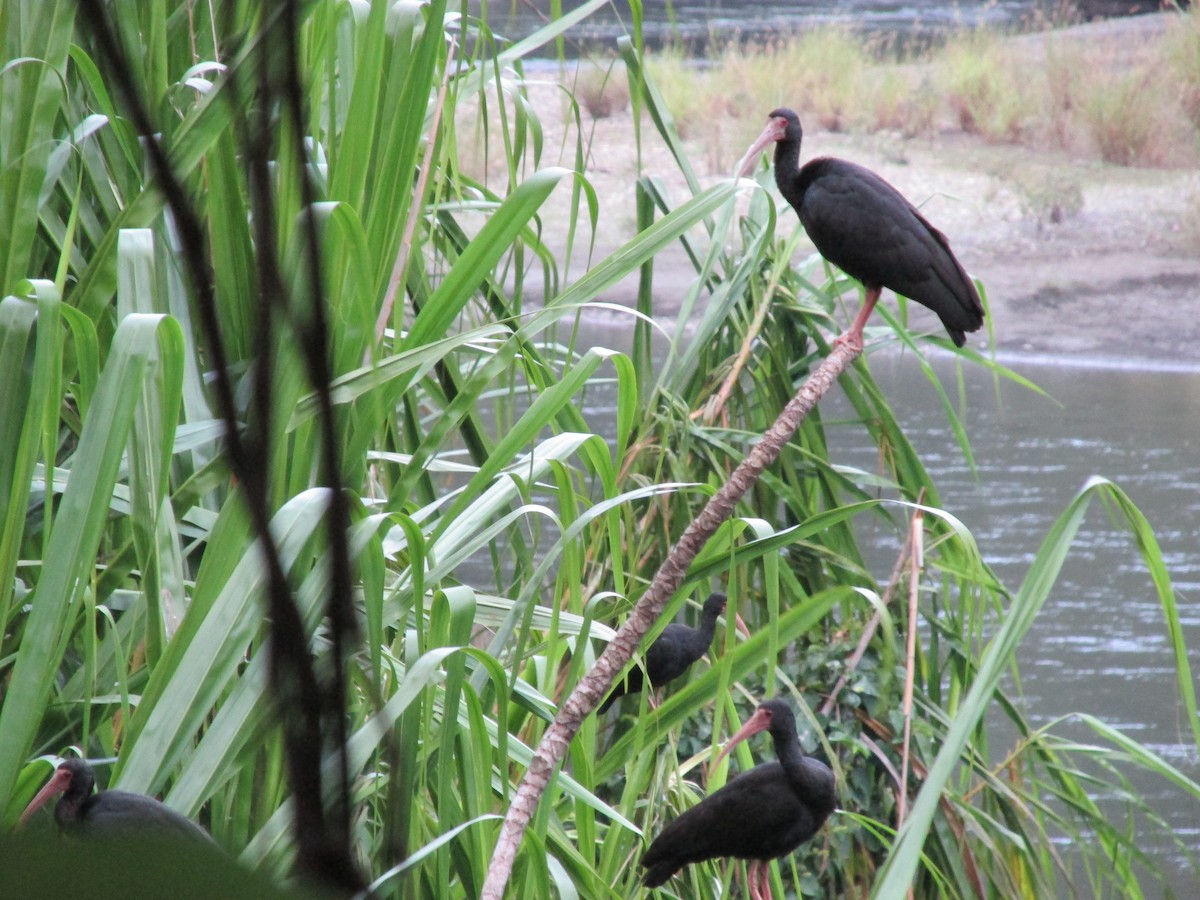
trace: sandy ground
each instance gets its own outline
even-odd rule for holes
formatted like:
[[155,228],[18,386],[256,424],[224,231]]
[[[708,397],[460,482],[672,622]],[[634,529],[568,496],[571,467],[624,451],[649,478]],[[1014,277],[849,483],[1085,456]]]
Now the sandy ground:
[[[1193,169],[1121,168],[1086,159],[991,144],[954,132],[908,140],[889,134],[806,133],[802,159],[820,155],[842,156],[872,168],[895,185],[947,235],[964,266],[986,286],[997,350],[1059,355],[1084,355],[1200,366],[1200,173]],[[601,198],[601,222],[596,244],[601,257],[634,233],[633,184],[638,172],[629,110],[586,124],[593,142],[586,174]],[[688,141],[692,159],[707,185],[727,176],[747,142],[745,135]],[[665,313],[692,280],[694,272],[680,248],[662,252],[655,262],[656,299]],[[687,196],[682,176],[649,122],[644,123],[642,173],[663,179],[675,203]],[[547,147],[563,146],[561,93],[548,83],[530,94],[542,120]],[[1142,32],[1158,16],[1066,30],[1064,40]],[[635,278],[616,286],[603,300],[632,305],[636,290]],[[1034,60],[1046,41],[1037,36],[1026,39]],[[781,228],[799,227],[793,213],[784,206]],[[558,232],[550,210],[547,231],[552,246]],[[975,334],[970,344],[983,350],[987,339]]]

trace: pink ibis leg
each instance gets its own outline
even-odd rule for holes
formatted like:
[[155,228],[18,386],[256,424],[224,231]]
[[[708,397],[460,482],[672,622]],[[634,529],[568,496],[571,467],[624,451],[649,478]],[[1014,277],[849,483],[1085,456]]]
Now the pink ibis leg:
[[758,870],[761,864],[760,860],[753,860],[750,864],[747,871],[747,879],[746,886],[751,900],[762,900],[759,895],[758,888]]
[[770,862],[765,860],[754,860],[749,867],[747,875],[747,887],[751,900],[773,900],[770,885]]
[[869,317],[881,295],[882,289],[877,287],[867,287],[863,304],[849,329],[835,339],[834,345],[845,345],[850,349],[861,353],[863,346],[863,330]]
[[759,892],[761,900],[773,900],[770,885],[770,862],[765,860],[761,862],[759,871],[760,883],[760,888]]

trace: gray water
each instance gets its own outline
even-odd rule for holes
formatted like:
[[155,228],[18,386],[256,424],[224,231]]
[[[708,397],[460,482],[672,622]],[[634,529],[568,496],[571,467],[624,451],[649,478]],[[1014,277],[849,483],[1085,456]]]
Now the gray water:
[[[1200,670],[1200,501],[1200,363],[1153,369],[1126,360],[1002,358],[1002,362],[1042,388],[1049,398],[1007,381],[998,383],[982,367],[963,366],[966,405],[959,413],[975,454],[974,473],[958,447],[937,395],[912,357],[891,350],[870,355],[871,371],[938,489],[942,507],[962,521],[974,537],[984,559],[1010,591],[1016,592],[1048,531],[1091,476],[1104,476],[1123,489],[1150,522],[1171,575],[1193,670]],[[1094,500],[1054,588],[1018,652],[1020,686],[1006,686],[1034,727],[1074,712],[1091,714],[1149,748],[1195,781],[1200,778],[1200,766],[1180,700],[1162,608],[1131,535]],[[1158,777],[1121,764],[1132,788],[1193,852],[1200,838],[1200,804]],[[821,404],[832,461],[876,473],[879,452],[857,423],[847,399],[836,388]],[[1200,877],[1191,860],[1162,832],[1144,826],[1136,842],[1164,873],[1169,886],[1180,898],[1200,897]],[[881,582],[889,576],[903,536],[868,515],[860,518],[860,540],[872,572]],[[607,386],[589,394],[585,414],[594,429],[612,428],[612,398]],[[946,354],[931,361],[948,394],[957,396],[956,359]],[[1090,744],[1103,744],[1094,732],[1078,722],[1056,725],[1055,734]],[[594,342],[619,348],[629,340],[622,328],[588,327]],[[997,713],[993,750],[998,756],[1012,746],[1013,728]],[[1124,805],[1097,797],[1104,809],[1124,822]],[[1160,895],[1146,878],[1147,896]]]
[[[1041,10],[1057,8],[1051,0],[914,0],[905,3],[892,0],[780,0],[644,0],[643,38],[647,47],[658,48],[665,44],[680,45],[701,54],[711,38],[719,43],[733,39],[759,41],[817,26],[834,25],[850,27],[869,35],[885,34],[918,40],[955,28],[982,25],[1005,27],[1026,24]],[[583,46],[592,50],[614,46],[617,38],[632,33],[632,20],[628,3],[617,1],[600,10],[570,31],[565,51],[573,57]],[[520,0],[510,3],[488,3],[487,20],[494,33],[511,40],[520,40],[549,21],[550,0]],[[565,14],[582,6],[586,0],[562,0],[561,8]]]
[[[939,489],[942,506],[966,523],[988,564],[1011,590],[1016,591],[1050,526],[1092,475],[1106,476],[1124,490],[1152,524],[1171,575],[1189,648],[1200,647],[1200,361],[1169,370],[1098,360],[1010,359],[1005,362],[1042,387],[1053,401],[971,367],[964,369],[967,404],[961,414],[975,454],[975,472],[958,449],[938,398],[912,358],[890,353],[873,355],[871,366],[898,418]],[[1036,726],[1073,712],[1090,713],[1143,744],[1194,779],[1200,779],[1200,767],[1181,705],[1161,606],[1131,536],[1094,502],[1054,589],[1019,652],[1020,689],[1027,718]],[[914,36],[963,25],[1017,25],[1046,6],[1030,0],[991,2],[785,2],[722,0],[683,3],[647,0],[644,34],[648,46],[682,42],[697,52],[709,37],[757,39],[822,24],[847,24],[866,32]],[[1134,789],[1189,848],[1200,838],[1200,805],[1160,779],[1122,765]],[[1148,829],[1137,839],[1179,897],[1200,896],[1194,863],[1171,841]],[[585,46],[608,46],[629,30],[628,5],[618,4],[624,12],[597,15],[571,33],[568,56]],[[829,427],[831,454],[836,462],[875,471],[877,448],[862,439],[861,427]],[[527,3],[491,4],[489,21],[495,31],[516,40],[544,22]],[[886,579],[900,544],[895,532],[865,522],[863,536],[876,577]],[[588,420],[599,429],[612,414],[600,392],[588,407]],[[823,403],[825,422],[851,415],[847,402],[835,394]],[[949,392],[955,392],[955,362],[949,356],[934,365]],[[1066,723],[1056,732],[1089,743],[1101,742],[1084,726]],[[629,335],[606,335],[600,327],[592,335],[601,345],[623,347]],[[563,0],[564,11],[578,7],[583,0]],[[1200,653],[1192,652],[1191,665],[1200,670]],[[1121,817],[1120,803],[1106,805]],[[531,5],[548,12],[546,0]]]
[[[1053,401],[1010,383],[995,384],[989,374],[974,367],[964,367],[967,403],[961,414],[978,466],[973,474],[951,433],[937,395],[912,358],[892,353],[872,357],[872,371],[939,490],[942,507],[961,519],[975,538],[983,556],[1010,590],[1016,592],[1049,528],[1092,475],[1104,476],[1119,485],[1151,522],[1173,581],[1188,648],[1200,647],[1200,369],[1150,370],[1102,361],[1007,360],[1009,365],[1044,389]],[[1193,779],[1200,778],[1200,765],[1179,696],[1162,608],[1130,533],[1094,502],[1052,593],[1018,652],[1025,715],[1037,726],[1074,711],[1092,714],[1153,750]],[[1190,848],[1200,836],[1200,805],[1163,781],[1123,766],[1134,787]],[[1147,832],[1140,843],[1166,870],[1171,885],[1181,897],[1196,896],[1198,877],[1190,862],[1170,841]],[[861,427],[829,427],[832,459],[873,472],[877,466],[877,448],[862,439]],[[863,522],[874,574],[885,580],[900,546],[895,533]],[[947,356],[934,366],[951,397],[955,392],[955,362]],[[852,413],[841,395],[828,398],[822,410],[826,421]],[[1091,743],[1101,743],[1089,728],[1067,724],[1056,732]],[[1200,653],[1191,652],[1191,666],[1200,670]]]

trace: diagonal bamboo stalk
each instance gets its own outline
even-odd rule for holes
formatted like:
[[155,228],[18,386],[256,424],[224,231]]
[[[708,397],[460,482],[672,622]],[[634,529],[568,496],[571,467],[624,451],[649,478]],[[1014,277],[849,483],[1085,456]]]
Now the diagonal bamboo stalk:
[[501,900],[523,835],[552,774],[565,755],[584,718],[597,707],[654,622],[659,618],[668,600],[682,584],[690,564],[721,523],[731,516],[739,500],[757,481],[767,466],[773,463],[805,418],[862,350],[837,343],[816,371],[812,373],[763,437],[689,525],[656,573],[649,587],[593,667],[564,702],[551,726],[546,730],[506,814],[481,893],[482,900]]

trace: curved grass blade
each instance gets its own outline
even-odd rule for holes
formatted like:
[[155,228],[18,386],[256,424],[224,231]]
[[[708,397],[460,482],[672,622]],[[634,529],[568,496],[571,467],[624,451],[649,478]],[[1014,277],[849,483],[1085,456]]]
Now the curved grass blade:
[[166,316],[130,315],[119,324],[76,452],[57,521],[46,547],[42,573],[0,714],[0,810],[6,807],[15,780],[46,709],[54,684],[54,674],[61,660],[85,591],[89,588],[117,474],[146,380],[155,379],[163,397],[179,397],[181,367],[169,361],[182,357],[182,339],[177,324]]

